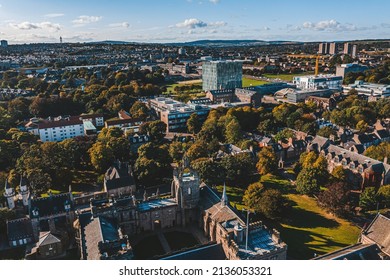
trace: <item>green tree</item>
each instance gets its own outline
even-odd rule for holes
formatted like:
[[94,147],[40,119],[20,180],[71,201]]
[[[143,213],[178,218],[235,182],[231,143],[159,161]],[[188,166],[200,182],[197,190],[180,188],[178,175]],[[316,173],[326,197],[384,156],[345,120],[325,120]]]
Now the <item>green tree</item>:
[[387,157],[387,159],[390,159],[390,143],[388,142],[383,142],[376,146],[372,146],[368,147],[364,153],[364,155],[368,156],[369,157],[380,161],[384,161],[384,158]]
[[268,146],[262,148],[258,155],[258,161],[256,165],[256,167],[260,175],[264,175],[269,173],[273,173],[277,171],[278,165],[277,158],[272,148],[273,147]]
[[100,142],[96,142],[88,151],[91,161],[92,166],[98,171],[101,172],[105,172],[115,159],[114,153],[113,153],[112,149],[108,147],[105,143]]
[[335,135],[336,134],[334,130],[333,129],[333,128],[326,126],[321,128],[317,131],[317,135],[327,138],[328,138],[332,135]]
[[187,121],[187,128],[190,133],[195,134],[199,133],[200,129],[201,131],[201,127],[202,127],[200,122],[199,117],[196,113],[193,113]]
[[347,175],[345,169],[344,170],[343,166],[336,166],[333,170],[331,174],[333,179],[338,182],[343,182],[345,183],[347,179]]
[[211,185],[222,184],[224,181],[226,176],[225,175],[225,170],[220,162],[214,161],[212,159],[206,158],[200,158],[191,162],[191,166],[198,172],[200,177],[206,184]]
[[320,193],[318,200],[322,205],[333,213],[337,215],[343,214],[345,211],[349,211],[349,194],[350,192],[345,183],[341,182],[337,182],[332,184],[328,185],[326,190]]
[[277,142],[279,141],[286,140],[290,138],[294,138],[294,132],[292,130],[288,129],[285,129],[281,131],[276,134],[274,138]]
[[269,219],[280,219],[283,213],[287,207],[287,201],[279,190],[273,189],[267,189],[259,182],[250,185],[245,192],[243,199],[244,204],[250,209],[254,210],[257,213],[259,213]]
[[143,120],[145,120],[148,116],[149,109],[147,108],[146,104],[140,101],[137,101],[131,106],[130,111],[131,116],[135,118],[139,118]]
[[239,123],[236,118],[232,118],[232,120],[226,125],[225,136],[227,143],[236,144],[240,141],[242,137],[241,128]]
[[359,201],[359,206],[364,210],[372,210],[376,209],[377,205],[377,204],[379,201],[379,197],[376,191],[375,187],[368,187],[364,189],[360,196]]
[[315,169],[313,168],[305,168],[301,170],[302,171],[298,174],[296,182],[297,190],[297,191],[302,194],[312,195],[318,193],[320,189],[320,187],[319,183],[317,179],[317,173]]
[[380,187],[377,194],[378,194],[380,200],[384,205],[382,206],[388,207],[386,208],[390,207],[390,185],[384,185]]
[[186,154],[191,161],[199,158],[203,158],[208,156],[207,151],[202,143],[196,142],[194,144],[190,146],[186,153]]
[[143,123],[140,127],[140,133],[144,134],[148,134],[151,140],[155,142],[160,142],[165,136],[167,127],[165,123],[161,121],[157,120],[156,121],[148,122]]

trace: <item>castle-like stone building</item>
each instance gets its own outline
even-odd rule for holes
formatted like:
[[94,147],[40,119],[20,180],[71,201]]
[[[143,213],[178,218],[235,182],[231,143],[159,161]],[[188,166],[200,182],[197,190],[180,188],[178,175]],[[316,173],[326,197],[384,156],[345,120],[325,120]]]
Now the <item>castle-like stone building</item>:
[[[97,197],[91,200],[91,212],[81,214],[78,228],[80,239],[81,254],[83,259],[133,259],[131,237],[138,236],[172,228],[183,228],[194,227],[199,229],[203,234],[208,244],[218,244],[221,248],[225,259],[286,259],[287,245],[281,241],[279,234],[276,230],[271,231],[260,222],[247,225],[229,204],[225,188],[221,197],[212,189],[201,182],[198,174],[190,168],[188,160],[184,160],[174,171],[170,197],[161,198],[156,195],[150,198],[144,197],[143,201],[138,201],[134,196],[120,197]],[[182,257],[186,254],[181,252]]]

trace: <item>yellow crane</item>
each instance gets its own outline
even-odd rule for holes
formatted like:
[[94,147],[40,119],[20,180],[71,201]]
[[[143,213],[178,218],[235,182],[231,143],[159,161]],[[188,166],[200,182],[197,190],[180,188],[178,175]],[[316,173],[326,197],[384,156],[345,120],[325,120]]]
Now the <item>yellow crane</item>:
[[323,57],[323,56],[318,54],[318,55],[300,54],[291,54],[287,56],[291,58],[307,58],[311,59],[315,58],[316,59],[315,68],[315,76],[318,76],[319,72],[319,60],[324,58]]

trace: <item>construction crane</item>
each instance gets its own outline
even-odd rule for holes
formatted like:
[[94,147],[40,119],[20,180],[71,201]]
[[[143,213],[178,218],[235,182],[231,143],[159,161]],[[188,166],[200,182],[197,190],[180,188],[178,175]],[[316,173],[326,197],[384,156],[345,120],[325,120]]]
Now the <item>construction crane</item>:
[[319,72],[319,62],[320,58],[323,59],[323,56],[318,54],[318,55],[300,54],[291,54],[287,56],[291,58],[303,58],[316,59],[315,68],[315,76],[318,76]]

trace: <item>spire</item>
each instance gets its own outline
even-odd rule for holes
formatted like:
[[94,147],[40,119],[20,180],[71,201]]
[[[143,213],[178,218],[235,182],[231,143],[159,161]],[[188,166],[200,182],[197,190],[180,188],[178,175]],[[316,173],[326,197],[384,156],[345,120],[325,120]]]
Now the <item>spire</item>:
[[223,193],[222,194],[221,201],[221,205],[223,206],[227,206],[229,203],[228,198],[226,192],[226,184],[224,183]]

